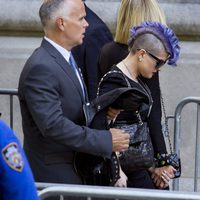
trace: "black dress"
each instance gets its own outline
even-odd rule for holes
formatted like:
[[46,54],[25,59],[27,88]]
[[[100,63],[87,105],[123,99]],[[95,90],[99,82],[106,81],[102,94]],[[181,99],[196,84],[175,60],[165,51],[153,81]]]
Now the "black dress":
[[[155,154],[158,153],[167,153],[166,147],[164,139],[162,132],[161,121],[161,114],[162,116],[161,109],[160,95],[159,78],[158,73],[157,73],[150,79],[148,79],[141,77],[142,82],[144,82],[149,88],[151,92],[151,95],[153,99],[153,104],[150,115],[148,119],[148,123],[152,140],[153,145]],[[110,70],[112,66],[118,63],[125,58],[128,54],[128,49],[127,45],[122,44],[114,42],[110,42],[103,47],[99,56],[98,65],[98,80],[99,82],[102,77],[102,76]]]
[[[139,83],[136,82],[126,77],[131,87],[137,88],[142,91],[146,94],[146,98],[144,97],[138,100],[138,102],[134,102],[134,106],[135,110],[126,111],[124,111],[120,113],[115,121],[116,124],[123,122],[130,124],[133,123],[137,123],[138,119],[135,111],[137,111],[142,103],[145,102],[148,106],[152,103],[150,91],[146,85],[140,80],[139,79]],[[111,71],[119,72],[121,73],[108,73],[103,79],[103,80],[100,85],[99,95],[101,95],[105,93],[114,89],[124,87],[128,87],[127,83],[122,72],[118,67],[114,65],[111,69]],[[128,182],[127,185],[128,187],[143,188],[155,189],[154,185],[150,176],[150,175],[147,170],[139,170],[126,174],[128,178]],[[141,116],[143,121],[147,121],[149,110],[150,112],[150,105],[149,109],[145,110],[145,112],[141,113]],[[116,103],[120,105],[121,102]]]

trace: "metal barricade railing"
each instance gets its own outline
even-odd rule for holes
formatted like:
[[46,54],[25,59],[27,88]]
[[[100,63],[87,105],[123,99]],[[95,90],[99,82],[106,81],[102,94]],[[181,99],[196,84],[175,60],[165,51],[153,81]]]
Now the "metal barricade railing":
[[[172,118],[174,117],[175,122],[174,123],[174,150],[180,157],[180,142],[181,122],[181,114],[183,107],[187,104],[192,103],[196,103],[197,105],[197,118],[196,137],[195,156],[195,163],[194,182],[194,189],[195,193],[197,191],[198,177],[198,172],[199,166],[198,159],[200,155],[199,153],[200,131],[200,97],[189,97],[182,99],[178,105],[177,105],[174,116],[172,117],[171,115],[170,118]],[[10,127],[13,128],[13,96],[17,96],[18,94],[18,90],[16,89],[4,89],[0,88],[0,95],[8,95],[10,100]],[[179,179],[177,179],[173,181],[173,190],[179,190]],[[53,183],[52,185],[48,185],[48,187],[51,186],[55,185]]]
[[182,192],[154,190],[141,189],[127,188],[106,187],[98,186],[94,186],[72,185],[64,185],[62,186],[51,186],[46,188],[42,190],[38,193],[41,200],[44,200],[45,198],[62,195],[63,196],[83,197],[87,197],[87,200],[91,200],[92,198],[111,199],[117,199],[138,200],[147,200],[145,199],[152,200],[200,200],[200,194],[196,193],[188,192]]
[[[182,99],[178,105],[177,105],[174,116],[175,120],[174,125],[174,150],[180,157],[180,144],[181,126],[181,113],[184,106],[190,103],[196,103],[197,105],[197,115],[196,132],[196,137],[195,156],[195,163],[194,182],[194,189],[195,193],[197,191],[198,177],[198,173],[199,165],[198,161],[199,157],[199,151],[200,133],[200,97],[188,97],[183,99]],[[179,190],[179,179],[175,179],[173,183],[173,190]]]
[[4,89],[0,88],[0,95],[7,95],[9,96],[10,104],[10,126],[13,130],[13,96],[17,96],[18,94],[18,90],[16,89]]

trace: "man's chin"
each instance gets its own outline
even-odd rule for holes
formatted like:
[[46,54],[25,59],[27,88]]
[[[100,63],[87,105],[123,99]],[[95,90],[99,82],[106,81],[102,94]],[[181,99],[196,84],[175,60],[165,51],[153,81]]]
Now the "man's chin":
[[83,39],[80,39],[78,43],[77,41],[77,46],[82,44],[83,43]]

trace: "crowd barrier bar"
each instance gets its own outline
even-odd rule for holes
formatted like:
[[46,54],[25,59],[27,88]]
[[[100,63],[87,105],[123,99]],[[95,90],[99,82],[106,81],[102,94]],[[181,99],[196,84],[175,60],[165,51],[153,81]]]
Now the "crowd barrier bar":
[[[199,155],[200,135],[200,97],[186,97],[179,102],[175,110],[174,119],[175,117],[174,128],[174,150],[180,157],[180,147],[181,129],[181,113],[183,109],[185,106],[186,105],[190,103],[196,103],[197,105],[197,116],[196,131],[196,135],[195,154],[195,161],[194,180],[194,190],[196,193],[198,186],[198,176],[199,162],[198,162],[200,154]],[[179,190],[179,179],[175,179],[173,182],[173,190]]]
[[127,188],[106,187],[100,186],[96,186],[74,185],[68,185],[66,184],[62,186],[51,186],[44,189],[40,191],[39,192],[38,194],[41,200],[44,200],[45,198],[59,196],[61,195],[65,197],[67,196],[80,197],[87,197],[87,200],[91,200],[93,198],[109,199],[113,199],[142,200],[147,200],[145,199],[152,200],[200,200],[200,194],[198,193],[188,192],[166,191],[141,189]]
[[17,96],[18,94],[18,90],[16,89],[6,89],[0,88],[0,95],[7,95],[9,96],[10,104],[10,126],[13,130],[13,96]]
[[[170,118],[174,118],[174,150],[180,157],[180,146],[181,126],[181,113],[183,109],[185,106],[186,105],[190,103],[196,103],[197,105],[197,116],[196,131],[196,135],[195,154],[195,161],[194,180],[194,191],[196,192],[198,188],[198,180],[199,158],[200,154],[199,150],[200,140],[200,97],[186,97],[180,101],[176,107],[174,117],[172,116],[168,117]],[[18,90],[16,89],[6,89],[0,88],[0,95],[9,95],[10,101],[10,126],[13,130],[13,96],[17,96],[18,94]],[[173,182],[172,187],[173,190],[179,190],[179,179],[175,179]]]

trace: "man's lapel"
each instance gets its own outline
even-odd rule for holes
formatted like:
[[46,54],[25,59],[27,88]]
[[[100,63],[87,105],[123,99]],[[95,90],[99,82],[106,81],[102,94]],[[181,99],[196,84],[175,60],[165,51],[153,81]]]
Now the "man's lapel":
[[54,57],[55,61],[62,69],[66,74],[72,81],[76,87],[83,101],[84,102],[85,102],[85,98],[84,98],[80,84],[78,79],[74,71],[67,61],[64,58],[57,50],[56,48],[52,46],[49,42],[44,39],[43,40],[41,46],[46,49],[51,56]]

